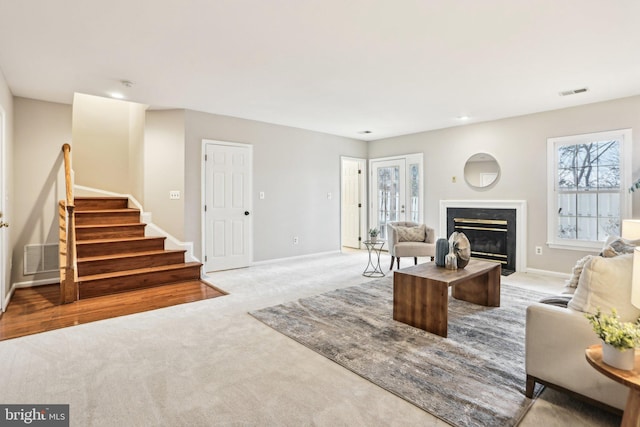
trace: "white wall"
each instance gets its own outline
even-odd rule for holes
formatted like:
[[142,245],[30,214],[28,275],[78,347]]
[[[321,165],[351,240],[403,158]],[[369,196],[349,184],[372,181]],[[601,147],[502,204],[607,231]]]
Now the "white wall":
[[75,177],[75,184],[122,194],[131,194],[143,203],[143,169],[141,169],[143,153],[145,105],[82,94],[75,94],[73,109],[73,153]]
[[14,170],[13,213],[11,222],[13,257],[11,283],[35,280],[55,278],[59,276],[58,272],[23,276],[23,251],[26,244],[59,243],[58,201],[65,198],[64,168],[61,148],[63,144],[71,141],[71,121],[72,113],[70,105],[53,103],[17,97],[14,100],[14,145],[13,160]]
[[[144,209],[152,213],[154,223],[181,241],[185,239],[184,224],[185,136],[185,110],[161,110],[159,111],[147,111],[145,129],[144,195]],[[180,191],[182,196],[179,200],[169,200],[169,193],[172,189]]]
[[[185,239],[194,242],[196,256],[201,257],[201,187],[202,139],[216,140],[252,144],[254,159],[253,194],[254,248],[254,261],[274,259],[336,250],[340,250],[340,156],[366,157],[366,142],[294,128],[243,119],[221,116],[186,110],[185,116],[186,143],[185,152]],[[293,245],[293,236],[299,236],[299,245]],[[257,196],[261,191],[265,193],[265,200],[260,200]],[[332,200],[327,200],[327,193],[332,193]]]
[[144,204],[145,200],[144,190],[145,172],[144,168],[145,162],[145,112],[147,105],[135,103],[129,103],[129,171],[128,171],[130,183],[129,182],[130,189],[128,194],[133,195],[139,202]]
[[[6,178],[5,187],[5,211],[3,212],[4,220],[11,225],[13,222],[14,215],[13,203],[14,199],[13,194],[13,166],[14,128],[13,124],[14,120],[14,112],[13,97],[7,85],[2,71],[0,69],[0,108],[5,112],[5,121],[4,125],[5,135],[5,140],[4,165]],[[4,275],[6,286],[6,293],[9,292],[11,285],[11,260],[12,256],[10,248],[13,248],[14,235],[13,230],[13,226],[9,228],[3,228],[0,232],[4,233],[8,248],[5,258],[7,269],[0,273]],[[2,299],[6,295],[0,295]]]
[[[632,127],[634,140],[633,147],[633,177],[637,179],[640,173],[640,96],[622,99],[530,115],[415,134],[375,141],[369,144],[369,157],[373,158],[418,152],[424,152],[425,188],[425,222],[437,229],[439,224],[439,201],[445,199],[523,199],[528,201],[527,248],[527,267],[535,269],[569,273],[576,260],[586,254],[582,252],[550,249],[546,247],[547,226],[546,138]],[[484,152],[494,155],[502,169],[499,182],[487,190],[480,191],[470,188],[464,181],[463,169],[467,158],[478,152]],[[640,217],[639,194],[634,196],[634,217]],[[543,246],[543,255],[535,255],[534,246]],[[452,177],[457,177],[456,182],[452,183]],[[439,230],[441,236],[446,230]]]

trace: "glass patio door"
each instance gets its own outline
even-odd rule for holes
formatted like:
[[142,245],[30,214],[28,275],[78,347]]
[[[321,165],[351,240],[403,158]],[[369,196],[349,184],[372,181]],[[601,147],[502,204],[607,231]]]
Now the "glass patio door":
[[390,222],[399,221],[405,221],[407,209],[406,202],[406,163],[405,159],[394,159],[396,160],[376,161],[372,162],[372,184],[373,188],[372,201],[373,214],[371,220],[371,227],[380,229],[380,238],[386,239],[386,224]]
[[401,221],[410,221],[418,223],[423,222],[423,157],[421,153],[389,158],[374,159],[370,160],[370,196],[369,227],[380,229],[380,238],[387,239],[386,225],[390,222]]

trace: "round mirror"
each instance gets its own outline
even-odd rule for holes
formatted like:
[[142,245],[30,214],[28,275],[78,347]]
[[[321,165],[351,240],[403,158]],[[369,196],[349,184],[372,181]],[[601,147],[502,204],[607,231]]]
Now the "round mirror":
[[500,174],[500,168],[498,163],[492,155],[485,153],[478,153],[471,156],[467,161],[464,168],[464,176],[466,181],[471,187],[478,188],[486,188],[497,182]]

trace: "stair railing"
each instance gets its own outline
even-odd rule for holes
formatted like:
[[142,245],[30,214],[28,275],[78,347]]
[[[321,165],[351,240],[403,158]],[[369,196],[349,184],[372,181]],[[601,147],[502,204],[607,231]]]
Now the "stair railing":
[[76,258],[75,225],[73,187],[71,158],[70,155],[71,147],[67,142],[61,147],[64,154],[65,179],[66,195],[66,200],[60,202],[59,216],[60,224],[60,295],[62,304],[74,302],[78,299],[78,291],[76,267]]

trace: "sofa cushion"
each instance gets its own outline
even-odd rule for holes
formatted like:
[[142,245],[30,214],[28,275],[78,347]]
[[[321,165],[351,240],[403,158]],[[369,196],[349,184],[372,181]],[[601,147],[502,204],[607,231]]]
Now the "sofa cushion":
[[569,308],[584,312],[595,313],[599,307],[603,312],[610,312],[612,308],[616,309],[622,321],[635,321],[640,315],[640,309],[635,308],[631,303],[631,286],[633,254],[626,254],[611,258],[596,256],[592,257],[585,265],[579,279],[578,286],[568,305]]
[[396,257],[400,258],[403,257],[430,257],[435,256],[435,244],[426,243],[422,242],[400,242],[395,245],[394,253]]
[[416,226],[409,227],[401,226],[396,226],[394,227],[398,237],[398,242],[424,242],[426,239],[426,226],[424,224]]

